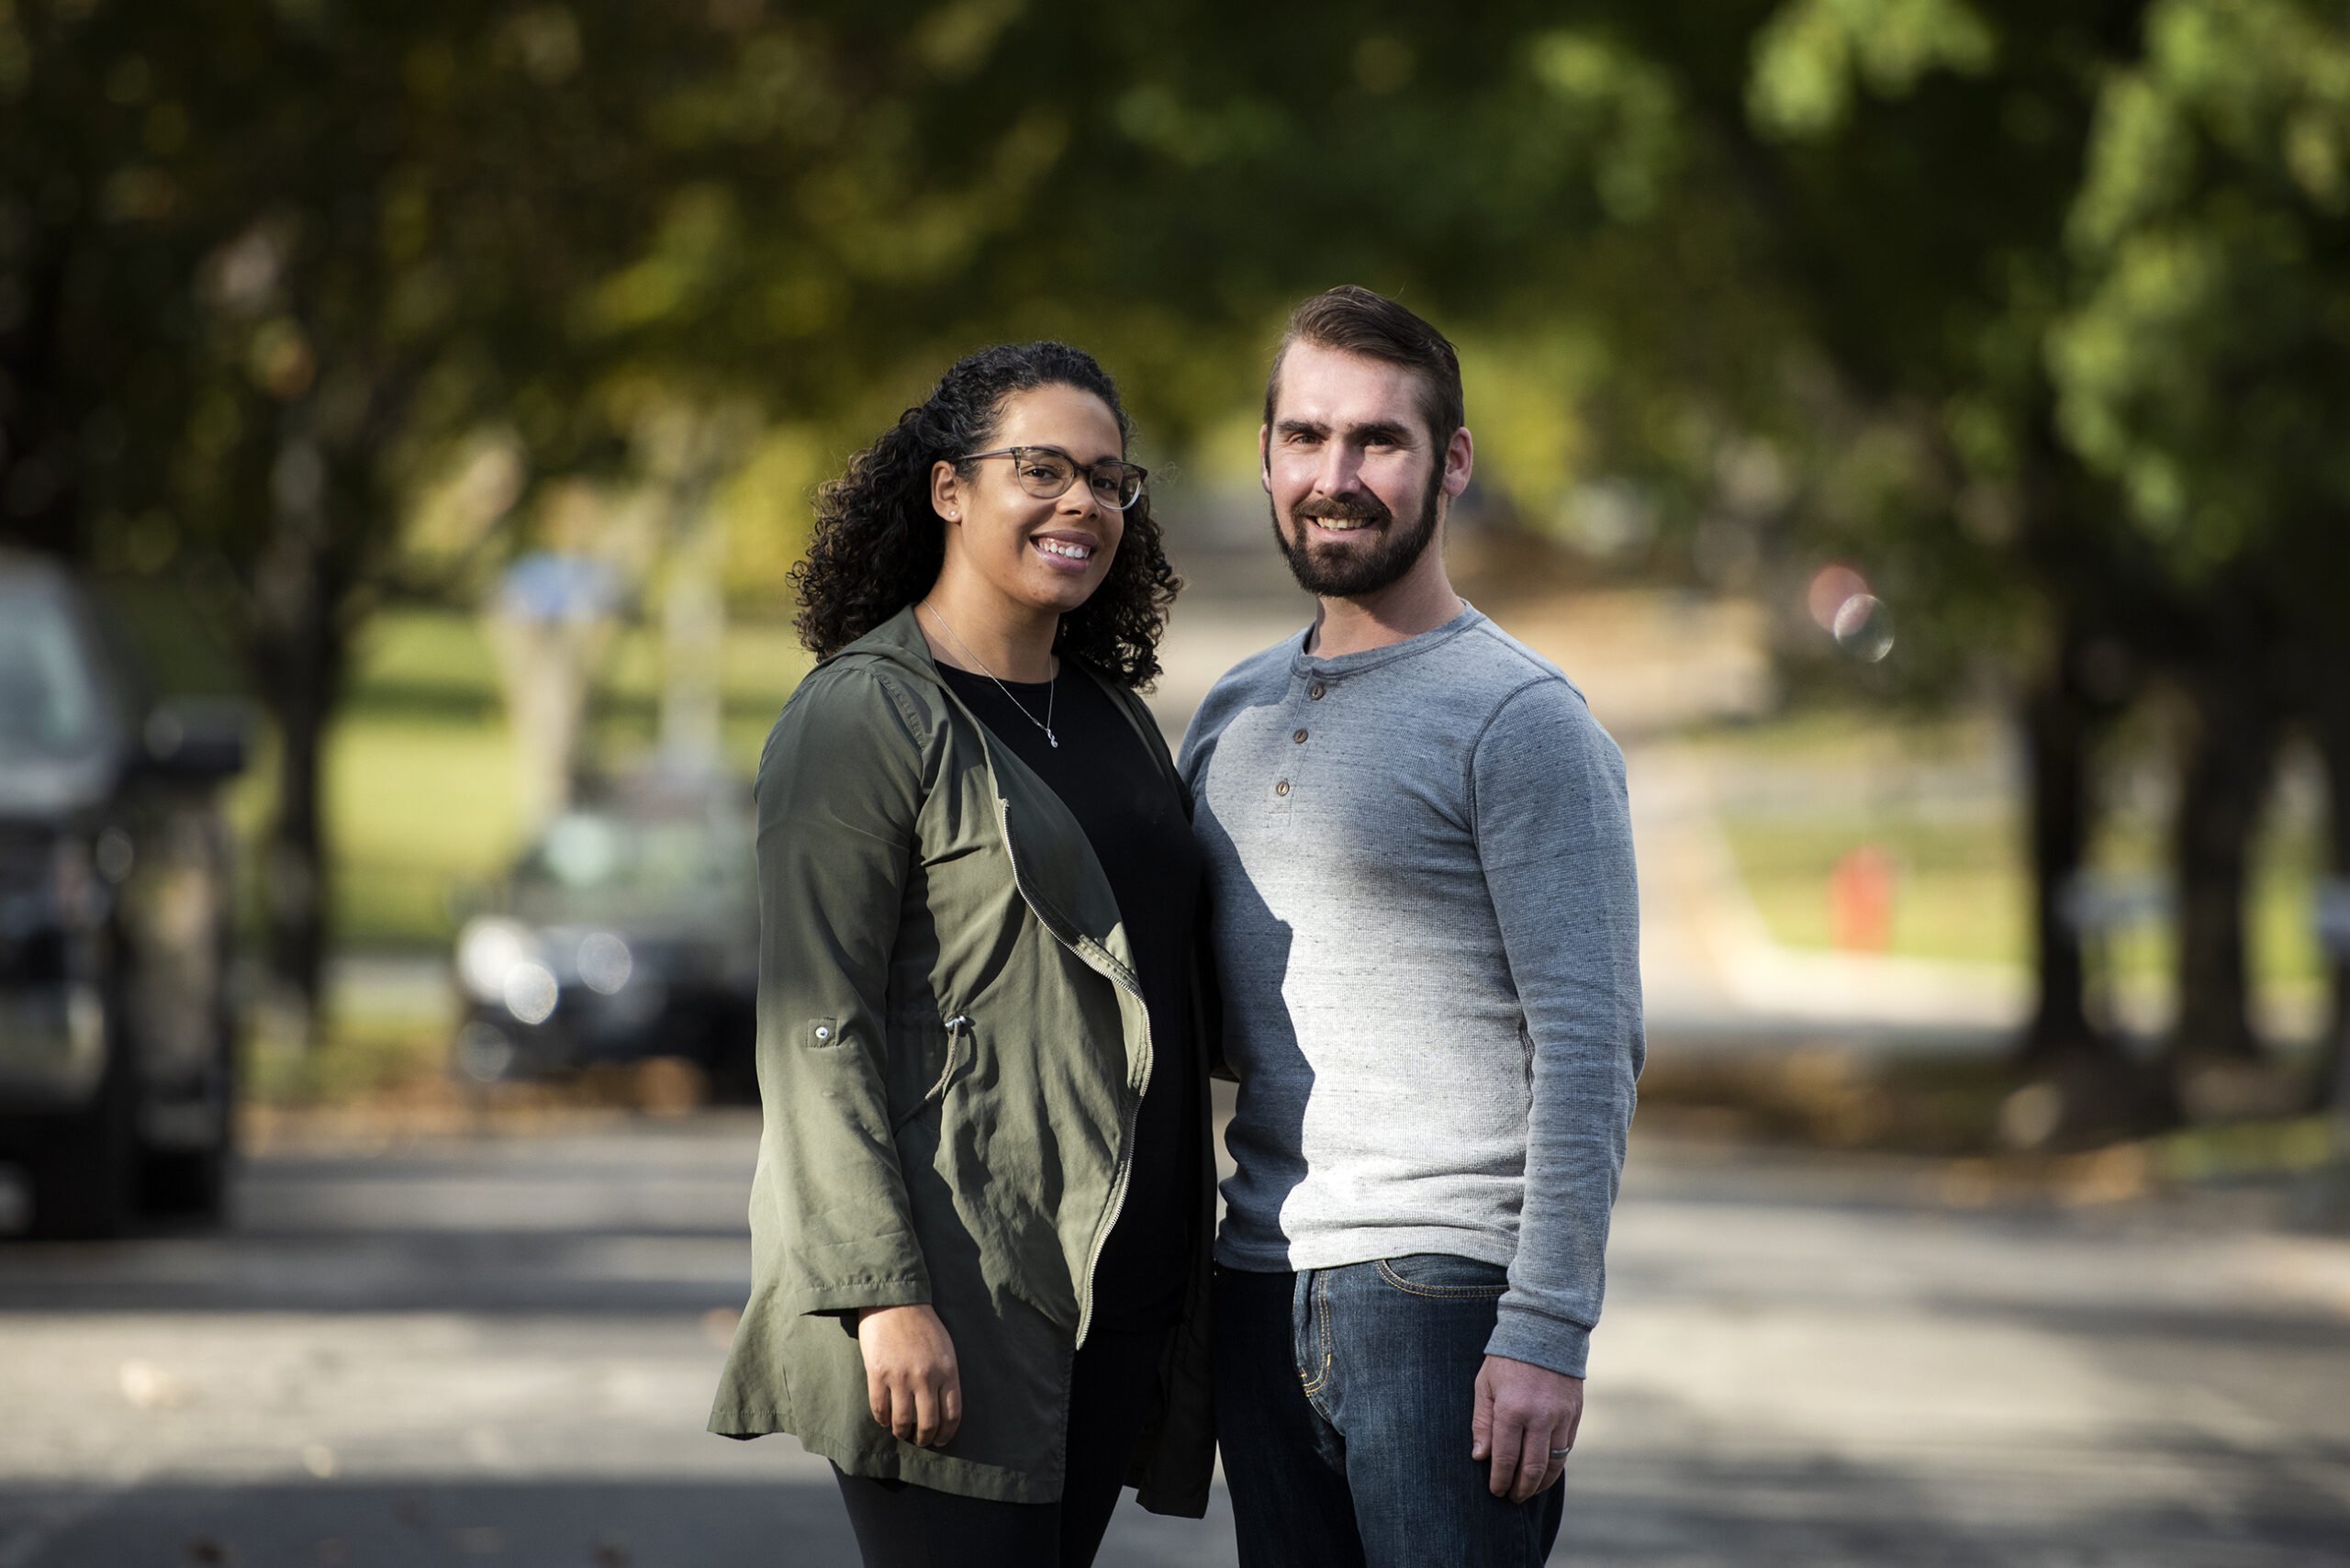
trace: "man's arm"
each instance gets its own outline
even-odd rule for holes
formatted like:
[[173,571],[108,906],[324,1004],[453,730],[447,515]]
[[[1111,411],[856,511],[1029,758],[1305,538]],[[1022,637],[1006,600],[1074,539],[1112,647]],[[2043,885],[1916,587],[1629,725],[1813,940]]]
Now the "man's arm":
[[1493,1495],[1522,1503],[1557,1482],[1563,1474],[1566,1453],[1573,1445],[1583,1409],[1583,1381],[1520,1361],[1488,1354],[1476,1380],[1472,1460],[1490,1463],[1489,1489]]
[[1550,1450],[1571,1447],[1580,1414],[1589,1334],[1599,1316],[1605,1281],[1605,1249],[1644,1047],[1638,956],[1638,893],[1621,756],[1575,693],[1561,680],[1539,680],[1505,701],[1479,740],[1471,762],[1478,849],[1531,1048],[1532,1100],[1518,1245],[1479,1384],[1479,1413],[1490,1413],[1472,1451],[1493,1463],[1495,1494],[1529,1496],[1561,1473]]

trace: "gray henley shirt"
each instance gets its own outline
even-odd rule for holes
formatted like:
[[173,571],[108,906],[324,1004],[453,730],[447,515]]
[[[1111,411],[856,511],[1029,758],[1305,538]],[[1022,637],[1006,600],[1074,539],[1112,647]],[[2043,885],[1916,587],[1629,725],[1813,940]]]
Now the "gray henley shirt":
[[1234,1268],[1284,1272],[1438,1251],[1506,1266],[1510,1281],[1487,1351],[1580,1377],[1602,1303],[1606,1242],[1643,1052],[1635,870],[1621,755],[1566,677],[1471,608],[1443,626],[1391,646],[1327,659],[1306,655],[1298,637],[1245,660],[1216,683],[1190,726],[1180,764],[1196,796],[1195,831],[1207,857],[1227,1058],[1241,1080],[1217,1258]]

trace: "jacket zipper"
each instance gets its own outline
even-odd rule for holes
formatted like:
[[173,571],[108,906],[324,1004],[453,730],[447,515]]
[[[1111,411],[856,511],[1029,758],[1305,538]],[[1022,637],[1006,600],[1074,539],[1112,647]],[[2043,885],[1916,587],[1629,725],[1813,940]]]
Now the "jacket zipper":
[[[1122,1092],[1120,1151],[1109,1202],[1090,1248],[1075,1345],[1081,1349],[1088,1336],[1094,1302],[1094,1275],[1101,1255],[1123,1209],[1130,1178],[1135,1126],[1138,1118],[1141,1094]],[[999,796],[999,819],[1007,854],[1012,865],[1016,890],[1055,940],[1141,1003],[1140,990],[1095,965],[1077,945],[1069,941],[1038,909],[1022,875],[1010,828],[1008,799]],[[1142,1011],[1141,1082],[1147,1086],[1156,1055],[1147,1006]]]

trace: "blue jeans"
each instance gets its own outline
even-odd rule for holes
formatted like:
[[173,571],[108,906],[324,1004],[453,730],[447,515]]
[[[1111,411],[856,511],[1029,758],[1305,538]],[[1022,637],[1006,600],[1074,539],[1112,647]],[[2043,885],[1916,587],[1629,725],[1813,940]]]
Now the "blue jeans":
[[1265,1273],[1218,1268],[1215,1282],[1215,1390],[1218,1438],[1235,1513],[1240,1568],[1533,1568],[1546,1560],[1562,1521],[1563,1486],[1555,1485],[1522,1505],[1491,1495],[1488,1464],[1471,1459],[1474,1386],[1507,1278],[1503,1268],[1447,1255],[1425,1254],[1299,1273]]

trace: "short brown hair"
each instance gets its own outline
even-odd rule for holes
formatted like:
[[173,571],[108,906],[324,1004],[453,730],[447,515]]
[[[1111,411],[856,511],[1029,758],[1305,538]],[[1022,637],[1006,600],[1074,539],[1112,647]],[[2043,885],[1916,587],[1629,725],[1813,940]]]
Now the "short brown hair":
[[1465,424],[1465,408],[1457,352],[1441,332],[1410,310],[1371,290],[1347,284],[1305,299],[1293,309],[1274,356],[1266,388],[1264,423],[1272,424],[1282,366],[1291,346],[1302,342],[1336,352],[1379,360],[1417,372],[1422,381],[1420,402],[1439,460],[1452,434]]

